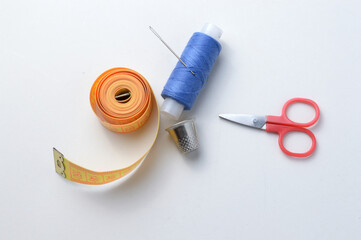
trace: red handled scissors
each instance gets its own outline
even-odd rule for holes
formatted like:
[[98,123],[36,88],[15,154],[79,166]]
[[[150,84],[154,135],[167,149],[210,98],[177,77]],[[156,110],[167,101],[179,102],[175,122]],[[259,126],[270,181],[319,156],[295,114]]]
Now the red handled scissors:
[[[294,157],[307,157],[311,155],[314,151],[316,147],[316,139],[313,133],[306,128],[313,125],[317,122],[319,118],[320,112],[318,105],[313,101],[309,99],[301,98],[294,98],[289,100],[285,103],[283,107],[281,116],[262,116],[239,114],[222,114],[218,116],[222,118],[239,124],[264,130],[268,132],[278,133],[279,137],[278,142],[281,149],[285,154]],[[302,132],[307,134],[311,138],[312,144],[309,150],[303,153],[297,153],[288,151],[284,146],[283,143],[284,136],[290,132]],[[310,121],[306,123],[301,123],[295,122],[289,119],[287,115],[287,110],[289,106],[294,103],[304,103],[310,105],[314,108],[315,112],[315,117]]]

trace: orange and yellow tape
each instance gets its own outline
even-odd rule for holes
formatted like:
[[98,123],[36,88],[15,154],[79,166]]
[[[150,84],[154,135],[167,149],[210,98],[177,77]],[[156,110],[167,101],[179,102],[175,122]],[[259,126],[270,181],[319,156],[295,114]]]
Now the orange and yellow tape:
[[111,182],[121,178],[127,175],[137,168],[143,161],[146,157],[154,143],[159,129],[159,110],[152,90],[148,82],[142,75],[135,71],[127,68],[114,68],[106,71],[98,77],[91,88],[90,97],[91,106],[94,112],[103,126],[114,132],[123,133],[128,133],[136,131],[146,124],[152,114],[157,114],[157,120],[152,131],[155,131],[153,142],[150,147],[140,158],[136,159],[129,165],[118,170],[99,172],[90,170],[73,163],[63,156],[64,155],[54,148],[53,149],[56,172],[68,180],[84,184],[99,185]]

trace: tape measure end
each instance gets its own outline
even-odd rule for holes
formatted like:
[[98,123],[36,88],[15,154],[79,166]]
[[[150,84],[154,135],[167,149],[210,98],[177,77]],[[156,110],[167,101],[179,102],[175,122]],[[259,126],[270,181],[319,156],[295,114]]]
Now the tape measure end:
[[65,171],[64,161],[64,157],[62,153],[58,151],[54,146],[53,148],[54,160],[55,168],[56,172],[63,177],[66,178]]

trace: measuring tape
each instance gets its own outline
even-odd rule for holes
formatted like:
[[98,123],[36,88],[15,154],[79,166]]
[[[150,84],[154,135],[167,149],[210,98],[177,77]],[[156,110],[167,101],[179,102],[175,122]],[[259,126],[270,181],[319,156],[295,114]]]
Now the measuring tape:
[[[84,184],[99,185],[108,183],[116,180],[128,175],[136,170],[146,157],[155,142],[159,129],[159,125],[160,119],[158,106],[155,99],[154,94],[148,82],[142,75],[135,71],[127,68],[114,68],[106,71],[98,77],[91,88],[90,97],[91,107],[102,125],[111,131],[119,133],[130,133],[138,130],[147,124],[152,124],[146,128],[142,134],[153,137],[152,143],[148,149],[140,158],[129,159],[125,162],[131,163],[127,166],[116,170],[100,172],[90,170],[71,162],[60,152],[57,149],[53,148],[55,168],[57,173],[68,180]],[[148,121],[152,116],[157,118],[155,121]]]

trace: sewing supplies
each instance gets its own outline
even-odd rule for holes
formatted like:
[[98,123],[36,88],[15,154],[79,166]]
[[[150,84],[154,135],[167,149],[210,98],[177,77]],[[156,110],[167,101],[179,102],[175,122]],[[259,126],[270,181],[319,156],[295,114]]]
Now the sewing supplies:
[[[56,172],[68,180],[80,183],[96,185],[105,184],[129,175],[135,171],[141,164],[147,155],[153,145],[158,133],[160,117],[158,107],[152,89],[147,81],[142,75],[135,71],[127,68],[114,68],[106,71],[98,77],[91,88],[90,97],[91,106],[102,125],[111,131],[119,133],[125,133],[129,134],[129,138],[124,138],[124,146],[139,146],[139,149],[148,149],[144,152],[134,151],[138,147],[124,149],[124,155],[120,156],[120,164],[124,165],[121,169],[99,172],[87,169],[71,162],[61,153],[53,147],[54,160]],[[140,148],[142,144],[146,145]]]
[[[315,150],[316,146],[316,139],[313,133],[305,127],[309,127],[313,125],[317,122],[319,118],[320,112],[318,105],[313,101],[309,99],[301,98],[294,98],[289,100],[285,103],[283,107],[281,116],[262,116],[239,114],[222,114],[218,116],[222,118],[242,125],[243,125],[259,129],[262,129],[268,132],[276,133],[279,135],[278,142],[281,149],[285,154],[293,157],[297,157],[301,158],[310,156]],[[312,144],[309,150],[303,153],[296,153],[288,151],[284,146],[283,141],[285,135],[291,132],[302,132],[307,134],[312,140]],[[315,117],[310,121],[305,123],[301,123],[295,122],[289,119],[287,115],[287,110],[289,106],[294,103],[302,103],[310,105],[314,108],[315,112]]]
[[161,112],[165,115],[175,120],[178,120],[183,110],[190,110],[192,107],[199,93],[206,83],[211,70],[222,48],[219,41],[223,31],[213,24],[205,24],[201,31],[194,33],[180,57],[170,48],[154,29],[150,27],[151,30],[179,60],[171,74],[163,90],[161,96],[165,99],[161,107]]
[[199,143],[195,125],[194,120],[187,120],[180,122],[166,129],[176,144],[179,150],[184,153],[188,153],[195,150],[199,148]]
[[[213,24],[205,24],[200,32],[194,32],[180,58],[153,28],[149,26],[150,29],[155,35],[174,55],[179,61],[170,76],[163,90],[161,96],[165,99],[161,107],[161,113],[166,116],[174,120],[178,120],[183,111],[191,109],[199,93],[206,83],[211,70],[222,48],[219,41],[223,31]],[[181,152],[186,153],[193,151],[199,148],[199,142],[194,120],[186,120],[175,124],[166,129],[174,141]]]

